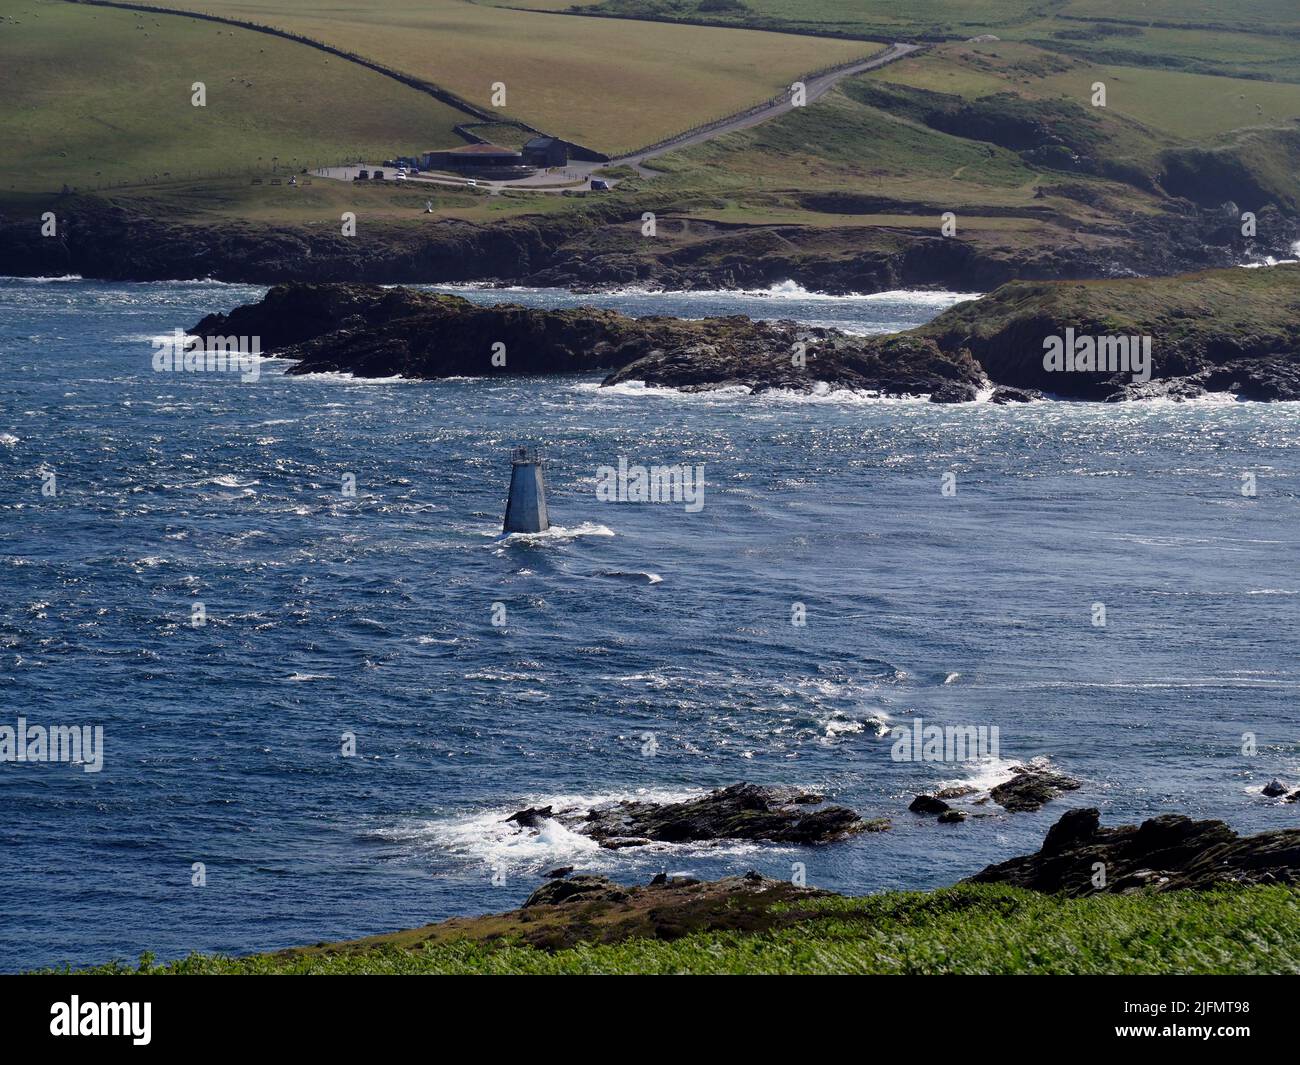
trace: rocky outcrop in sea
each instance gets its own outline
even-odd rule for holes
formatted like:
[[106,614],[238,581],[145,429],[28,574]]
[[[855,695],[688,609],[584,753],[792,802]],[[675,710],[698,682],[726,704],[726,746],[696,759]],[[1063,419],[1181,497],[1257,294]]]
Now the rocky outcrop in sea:
[[1043,892],[1079,896],[1100,892],[1121,893],[1142,890],[1206,889],[1228,885],[1300,883],[1300,829],[1275,830],[1242,837],[1221,820],[1198,821],[1182,815],[1164,814],[1135,825],[1102,828],[1098,809],[1087,808],[1068,811],[1049,830],[1039,852],[989,866],[966,882],[1001,883]]
[[828,803],[823,795],[795,789],[738,783],[694,799],[663,803],[645,800],[628,800],[591,807],[528,807],[505,819],[525,829],[540,829],[547,820],[554,820],[612,850],[658,843],[679,843],[742,840],[808,845],[835,841],[858,833],[888,829],[887,820],[865,820],[852,809]]

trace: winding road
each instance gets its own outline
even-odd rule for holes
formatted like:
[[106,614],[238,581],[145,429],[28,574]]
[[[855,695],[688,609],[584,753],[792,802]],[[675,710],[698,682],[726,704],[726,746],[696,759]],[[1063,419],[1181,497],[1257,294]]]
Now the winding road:
[[[794,109],[791,94],[787,94],[758,108],[741,112],[695,131],[690,131],[651,147],[613,159],[608,165],[629,165],[637,168],[644,161],[669,152],[709,141],[725,134],[760,124]],[[826,72],[805,83],[806,104],[811,104],[823,96],[841,79],[882,67],[923,49],[921,45],[895,43],[876,55]]]
[[[510,181],[475,180],[476,185],[495,194],[505,189],[520,189],[538,192],[558,193],[575,188],[589,188],[593,172],[613,166],[631,166],[643,177],[654,177],[656,172],[642,167],[645,161],[667,153],[710,141],[726,134],[755,126],[794,110],[792,95],[787,93],[778,98],[643,149],[613,158],[608,162],[571,162],[557,169],[560,173],[540,171],[527,178]],[[875,55],[828,71],[805,82],[805,107],[821,98],[842,79],[882,67],[924,49],[921,45],[895,43]],[[315,172],[319,177],[351,180],[366,164],[356,164],[352,166],[324,168]],[[412,181],[465,187],[467,180],[443,176],[422,175]],[[611,178],[611,187],[619,182]]]

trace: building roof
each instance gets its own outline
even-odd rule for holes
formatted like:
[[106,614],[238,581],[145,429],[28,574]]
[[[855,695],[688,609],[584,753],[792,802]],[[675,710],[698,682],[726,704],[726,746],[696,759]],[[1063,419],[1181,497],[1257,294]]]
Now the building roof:
[[526,148],[546,148],[557,142],[554,137],[544,136],[536,136],[527,141],[524,146]]
[[449,150],[449,154],[484,156],[518,156],[519,151],[490,144],[471,144]]

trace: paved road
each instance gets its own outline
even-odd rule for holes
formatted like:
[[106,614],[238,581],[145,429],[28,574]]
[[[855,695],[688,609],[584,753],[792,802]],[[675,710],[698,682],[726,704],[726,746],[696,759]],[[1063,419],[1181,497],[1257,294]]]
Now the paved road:
[[[589,189],[592,172],[608,167],[622,165],[631,166],[644,177],[655,177],[655,171],[642,168],[641,163],[663,154],[712,140],[729,133],[757,125],[794,110],[789,93],[755,112],[741,114],[704,129],[683,134],[655,147],[615,158],[607,163],[574,161],[550,173],[538,172],[528,178],[512,181],[492,181],[477,179],[476,185],[495,194],[506,188],[555,193],[571,189]],[[921,50],[922,46],[895,42],[882,52],[852,65],[818,76],[805,84],[806,104],[811,104],[823,96],[840,80],[881,67]],[[322,177],[351,180],[362,165],[321,169],[313,172]],[[465,178],[423,176],[407,181],[461,187],[468,185]],[[381,167],[390,177],[393,170]],[[610,186],[617,184],[617,179],[609,179]]]

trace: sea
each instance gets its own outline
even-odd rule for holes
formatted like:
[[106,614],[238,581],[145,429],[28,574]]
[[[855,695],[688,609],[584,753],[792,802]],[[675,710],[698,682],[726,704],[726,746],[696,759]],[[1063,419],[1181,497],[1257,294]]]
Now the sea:
[[[684,394],[632,385],[601,389],[599,376],[408,381],[286,375],[287,362],[264,358],[254,381],[233,373],[155,371],[159,338],[261,296],[260,287],[214,283],[104,283],[74,278],[0,281],[0,749],[6,729],[85,727],[81,761],[0,760],[0,971],[178,957],[194,951],[240,954],[365,935],[518,906],[557,865],[640,883],[660,872],[708,878],[753,870],[849,894],[938,887],[1036,847],[1065,809],[1095,805],[1108,825],[1169,813],[1224,820],[1241,832],[1300,825],[1300,808],[1260,794],[1272,777],[1300,788],[1300,405],[1228,401],[939,405],[841,392]],[[553,820],[531,831],[504,820],[519,808],[683,799],[740,781],[810,789],[894,827],[815,848],[728,842],[605,850]],[[875,333],[917,326],[973,293],[900,292],[832,298],[789,284],[743,293],[454,288],[469,299],[698,317],[740,313]],[[955,785],[987,789],[1032,760],[1082,783],[1037,812],[1010,813],[972,798],[961,825],[908,813],[913,795]],[[522,443],[542,452],[553,529],[539,536],[500,534],[513,448]],[[600,496],[601,469],[620,465],[702,467],[700,506]],[[927,758],[895,737],[923,725],[982,728],[997,741],[962,759]]]

